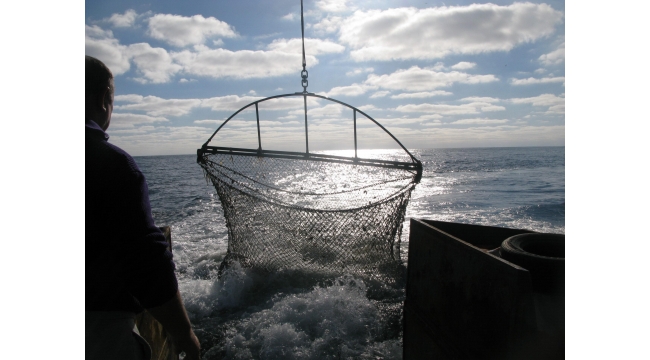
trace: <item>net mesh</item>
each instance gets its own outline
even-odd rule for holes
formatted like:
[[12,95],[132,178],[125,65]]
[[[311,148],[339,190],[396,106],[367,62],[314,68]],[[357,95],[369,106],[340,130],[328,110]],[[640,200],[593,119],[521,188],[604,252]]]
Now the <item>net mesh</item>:
[[206,177],[215,187],[222,205],[228,231],[228,255],[224,262],[237,260],[244,266],[267,270],[294,269],[338,273],[352,273],[374,277],[380,272],[400,263],[400,244],[401,228],[411,192],[415,185],[415,173],[409,170],[296,159],[203,153],[198,160]]

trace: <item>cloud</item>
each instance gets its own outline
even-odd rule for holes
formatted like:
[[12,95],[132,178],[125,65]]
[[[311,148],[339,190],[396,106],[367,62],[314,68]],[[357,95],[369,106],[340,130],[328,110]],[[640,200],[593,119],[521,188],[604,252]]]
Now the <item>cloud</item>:
[[[272,77],[295,73],[301,68],[302,60],[302,53],[291,54],[279,51],[252,51],[248,50],[232,51],[224,49],[209,49],[205,47],[197,47],[194,52],[187,50],[170,54],[177,64],[183,65],[184,72],[194,75],[216,78],[233,78],[240,79]],[[315,56],[308,55],[306,60],[311,67],[319,63]]]
[[559,97],[553,94],[543,94],[535,97],[523,98],[515,98],[508,100],[511,102],[517,104],[532,104],[533,106],[548,107],[546,114],[553,115],[555,114],[560,115],[564,114],[565,108],[565,97]]
[[226,120],[196,120],[192,123],[199,125],[211,125],[209,126],[219,125],[225,121]]
[[473,102],[473,103],[457,105],[437,104],[410,104],[398,106],[395,110],[401,112],[417,112],[430,113],[444,115],[480,114],[480,112],[495,111],[501,111],[506,109],[502,106],[497,106],[484,102]]
[[113,37],[113,33],[109,30],[103,30],[96,25],[92,26],[85,25],[85,54],[97,58],[106,64],[112,72],[114,76],[123,74],[130,69],[129,57],[126,53],[127,47],[120,44],[118,40]]
[[434,144],[438,147],[478,147],[505,146],[535,146],[564,145],[565,139],[565,125],[543,126],[518,126],[502,125],[497,126],[455,127],[436,127],[421,129],[412,129],[401,128],[392,132],[398,138],[409,138],[409,147],[418,148],[426,148]]
[[451,124],[458,125],[494,125],[503,124],[508,122],[508,120],[504,119],[498,119],[478,118],[474,118],[472,119],[464,119],[458,120],[451,122]]
[[164,14],[157,14],[149,19],[149,35],[156,39],[164,41],[174,46],[183,47],[190,45],[203,44],[208,38],[215,37],[224,37],[231,38],[237,36],[233,28],[225,22],[219,20],[213,17],[204,18],[202,15],[195,15],[191,17],[186,17],[178,15]]
[[374,70],[374,68],[370,67],[366,68],[355,68],[354,70],[346,72],[346,76],[353,76],[364,73],[372,73]]
[[111,139],[114,144],[126,150],[131,154],[136,156],[147,155],[162,155],[185,154],[196,153],[196,148],[201,144],[212,134],[214,130],[206,127],[196,126],[171,127],[165,126],[159,126],[154,128],[138,128],[138,131],[125,131],[116,136],[111,135]]
[[215,111],[226,111],[224,110],[234,111],[239,109],[246,105],[262,98],[261,97],[255,96],[249,96],[227,95],[229,96],[215,97],[201,100],[201,107],[208,107]]
[[291,21],[292,21],[297,17],[295,13],[289,13],[281,18],[282,20]]
[[144,98],[142,95],[134,94],[126,94],[124,95],[117,95],[114,97],[114,101],[117,102],[121,102],[138,103],[142,102]]
[[442,116],[437,114],[428,114],[423,116],[415,117],[389,118],[376,119],[380,124],[388,126],[402,126],[406,125],[419,124],[423,126],[438,126],[442,124],[438,119],[442,118]]
[[349,0],[320,0],[316,2],[316,6],[321,10],[327,12],[343,12],[348,11],[353,9],[346,4]]
[[458,101],[469,102],[481,102],[490,103],[497,102],[501,101],[501,99],[489,97],[466,97],[461,99]]
[[334,87],[328,92],[322,94],[325,96],[330,97],[341,96],[339,95],[348,96],[358,96],[363,94],[367,91],[372,88],[368,86],[360,84],[351,84],[353,85],[346,86]]
[[114,106],[118,110],[143,111],[152,116],[180,116],[188,114],[192,109],[201,105],[201,100],[197,99],[165,99],[154,96],[143,96],[131,94],[127,95],[116,96],[116,101],[130,102],[131,104]]
[[566,80],[565,79],[564,77],[559,77],[539,78],[535,78],[529,77],[531,78],[523,79],[511,79],[511,84],[514,85],[529,85],[533,84],[554,83],[562,83]]
[[390,94],[390,91],[378,91],[376,92],[369,97],[371,98],[379,98],[384,97]]
[[418,98],[427,98],[437,96],[441,96],[452,95],[452,93],[447,91],[437,90],[436,91],[424,92],[408,93],[404,93],[391,96],[392,99],[397,99]]
[[420,68],[416,65],[406,70],[401,69],[391,74],[378,76],[374,74],[369,75],[365,84],[393,90],[418,91],[424,91],[433,90],[437,88],[449,86],[456,82],[461,83],[472,84],[492,82],[499,80],[493,75],[472,75],[456,71],[448,72],[439,72],[429,68]]
[[137,17],[136,11],[132,9],[127,9],[124,14],[113,13],[110,18],[106,19],[115,27],[129,27],[133,26]]
[[366,112],[374,110],[380,110],[373,105],[371,104],[368,105],[358,106],[357,108],[362,111]]
[[164,122],[170,122],[167,118],[159,116],[152,116],[140,114],[124,113],[120,113],[116,112],[111,115],[111,128],[116,128],[133,127],[133,125],[148,124]]
[[470,69],[476,67],[477,64],[472,62],[459,62],[451,67],[452,69],[457,70],[463,70]]
[[[324,106],[316,108],[310,108],[308,111],[308,116],[311,118],[334,117],[341,115],[344,108],[344,106],[337,104],[328,104]],[[289,111],[289,115],[304,116],[304,110],[301,109],[297,110]]]
[[344,18],[337,16],[333,16],[325,18],[318,23],[313,26],[314,31],[318,33],[322,33],[326,34],[330,33],[334,33],[338,31],[342,25]]
[[547,54],[541,55],[538,60],[543,64],[547,66],[560,64],[560,63],[564,62],[565,56],[565,43],[563,42],[559,47],[559,48]]
[[127,52],[137,67],[138,72],[145,78],[134,79],[142,83],[164,83],[169,82],[172,76],[182,70],[182,66],[174,63],[171,57],[164,48],[153,48],[147,43],[129,44]]
[[521,44],[534,41],[554,33],[556,25],[562,21],[564,15],[547,4],[516,3],[506,6],[492,4],[474,4],[467,6],[439,7],[423,9],[411,8],[398,8],[383,10],[357,11],[350,17],[340,20],[326,19],[314,26],[321,31],[332,31],[335,26],[338,31],[340,41],[352,47],[351,56],[356,61],[407,59],[431,59],[440,58],[453,54],[476,54],[497,51],[508,51]]
[[[216,97],[201,100],[201,107],[208,107],[215,111],[235,111],[255,101],[262,99],[262,97],[229,95],[228,96]],[[302,109],[304,105],[303,103],[303,99],[299,97],[286,97],[269,100],[258,104],[261,111],[262,110],[271,110],[269,111],[285,110]],[[319,107],[319,102],[313,98],[308,97],[307,102],[308,106],[313,107]]]
[[[316,55],[331,53],[340,53],[344,51],[345,47],[328,40],[323,40],[311,38],[305,38],[305,54]],[[302,39],[298,38],[294,38],[292,39],[277,39],[267,46],[268,50],[302,55]]]

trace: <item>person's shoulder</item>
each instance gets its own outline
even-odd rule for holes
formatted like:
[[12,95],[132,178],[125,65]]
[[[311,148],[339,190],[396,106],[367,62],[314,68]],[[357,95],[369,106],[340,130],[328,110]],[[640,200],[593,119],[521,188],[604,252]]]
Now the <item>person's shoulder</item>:
[[136,163],[133,157],[124,150],[117,146],[110,143],[106,144],[114,151],[116,159],[122,165],[126,167],[131,171],[135,173],[142,174]]
[[103,168],[112,168],[113,171],[128,172],[138,175],[142,174],[135,161],[131,155],[121,148],[106,141],[94,144],[98,148],[90,154],[86,153],[87,160],[100,162]]

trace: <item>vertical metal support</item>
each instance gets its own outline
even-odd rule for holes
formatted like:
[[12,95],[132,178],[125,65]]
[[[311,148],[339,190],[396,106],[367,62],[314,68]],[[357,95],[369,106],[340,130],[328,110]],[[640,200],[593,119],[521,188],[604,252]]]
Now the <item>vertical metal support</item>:
[[303,95],[304,103],[305,124],[305,131],[306,149],[305,153],[309,154],[308,139],[308,129],[307,114],[307,110],[306,95]]
[[257,122],[258,141],[258,150],[262,150],[261,144],[260,125],[259,118],[258,103],[255,103],[256,114]]
[[357,132],[356,113],[356,109],[353,109],[354,127],[354,140],[355,156],[355,160],[357,157]]

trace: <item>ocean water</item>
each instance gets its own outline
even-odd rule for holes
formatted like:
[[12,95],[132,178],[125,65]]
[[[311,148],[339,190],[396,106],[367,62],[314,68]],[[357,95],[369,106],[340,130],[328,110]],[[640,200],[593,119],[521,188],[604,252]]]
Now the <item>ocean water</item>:
[[[405,283],[398,281],[388,284],[347,274],[336,277],[298,271],[280,271],[270,274],[243,268],[236,264],[217,277],[219,266],[226,253],[228,237],[222,209],[214,188],[207,183],[194,155],[172,156],[136,157],[136,161],[147,178],[153,215],[158,226],[172,226],[173,251],[181,292],[206,359],[402,359],[401,311]],[[543,232],[565,233],[565,176],[564,147],[421,149],[412,150],[413,155],[422,161],[424,170],[422,179],[413,192],[407,211],[402,235],[401,258],[406,262],[408,254],[408,222],[411,217],[475,224],[520,228]]]

